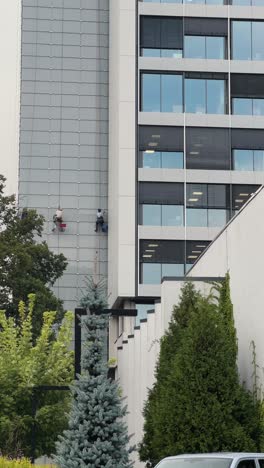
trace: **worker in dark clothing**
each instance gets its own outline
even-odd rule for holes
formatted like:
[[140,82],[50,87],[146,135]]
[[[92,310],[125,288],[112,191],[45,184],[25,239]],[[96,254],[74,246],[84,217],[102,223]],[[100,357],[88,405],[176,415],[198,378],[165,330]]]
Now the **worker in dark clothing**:
[[97,212],[96,225],[95,232],[98,232],[100,227],[101,230],[104,223],[104,220],[102,210],[100,209],[98,209]]
[[28,209],[24,207],[21,214],[21,220],[23,220],[27,218],[28,214]]

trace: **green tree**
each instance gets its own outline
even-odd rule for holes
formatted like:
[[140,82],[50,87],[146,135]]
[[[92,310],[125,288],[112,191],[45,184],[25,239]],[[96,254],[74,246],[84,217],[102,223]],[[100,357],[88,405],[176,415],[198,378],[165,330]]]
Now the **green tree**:
[[128,468],[133,466],[129,461],[129,451],[128,447],[129,439],[126,426],[122,420],[126,413],[126,409],[121,406],[118,384],[107,378],[107,365],[103,358],[104,337],[108,323],[108,316],[91,315],[86,317],[84,321],[87,335],[87,343],[83,350],[82,372],[72,389],[73,402],[69,420],[69,427],[59,439],[55,461],[60,468]]
[[[188,283],[183,287],[181,301],[178,307],[174,311],[168,334],[163,338],[157,370],[157,381],[150,393],[144,409],[145,424],[143,441],[140,447],[140,459],[147,462],[148,467],[154,466],[162,457],[173,454],[218,451],[252,451],[259,450],[262,430],[260,405],[240,383],[236,361],[237,353],[237,344],[230,295],[228,275],[218,290],[218,299],[202,297]],[[164,341],[168,347],[170,340],[169,367],[166,362],[166,373],[161,369],[168,353]],[[177,321],[177,317],[184,319]]]
[[[32,334],[32,318],[34,314],[35,295],[29,295],[28,308],[22,300],[19,305],[19,321],[7,316],[6,311],[0,311],[0,444],[0,454],[14,457],[22,454],[26,456],[31,456],[31,438],[33,423],[32,412],[33,390],[35,386],[46,385],[67,385],[73,380],[73,352],[68,350],[72,335],[73,314],[69,312],[65,314],[63,323],[59,329],[56,338],[54,338],[53,325],[55,320],[56,312],[44,312],[42,329],[39,336],[34,344]],[[38,404],[35,423],[36,429],[36,455],[51,454],[54,450],[54,441],[67,425],[67,420],[65,412],[69,406],[70,398],[69,392],[47,392],[38,394]]]
[[97,282],[94,280],[93,276],[87,276],[85,280],[85,288],[83,292],[83,296],[80,301],[80,306],[88,309],[93,312],[99,312],[107,307],[107,294],[106,292],[107,288],[105,279],[102,279]]
[[56,320],[59,322],[63,315],[62,301],[58,300],[50,289],[54,284],[57,279],[61,277],[67,265],[66,259],[63,254],[55,254],[50,251],[46,242],[40,242],[36,240],[42,236],[44,218],[38,215],[35,210],[28,210],[23,218],[18,211],[16,201],[14,196],[4,196],[5,179],[1,174],[0,177],[0,289],[0,308],[4,309],[8,315],[17,317],[18,304],[20,300],[26,301],[28,294],[34,293],[36,296],[33,321],[33,333],[36,337],[40,330],[42,322],[42,310],[57,310]]

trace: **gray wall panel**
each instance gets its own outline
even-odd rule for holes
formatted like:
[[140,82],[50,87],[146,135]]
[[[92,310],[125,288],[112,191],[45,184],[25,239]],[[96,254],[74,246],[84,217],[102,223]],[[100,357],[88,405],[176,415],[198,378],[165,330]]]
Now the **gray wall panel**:
[[[99,236],[94,233],[94,224],[97,208],[107,209],[108,133],[108,44],[109,0],[22,0],[22,55],[21,88],[20,167],[20,178],[19,197],[20,205],[35,208],[45,216],[45,237],[50,247],[56,252],[63,252],[69,262],[65,276],[55,284],[54,290],[59,297],[64,300],[66,309],[76,307],[85,275],[93,273],[95,254],[98,250],[98,260],[97,271],[100,276],[105,276],[107,272],[107,236],[100,234]],[[55,234],[51,232],[53,226],[52,217],[58,205],[62,207],[67,228],[64,233]]]

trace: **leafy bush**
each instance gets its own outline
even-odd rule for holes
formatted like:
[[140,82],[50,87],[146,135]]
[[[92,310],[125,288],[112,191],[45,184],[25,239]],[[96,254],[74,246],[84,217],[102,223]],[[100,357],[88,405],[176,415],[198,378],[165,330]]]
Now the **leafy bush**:
[[34,467],[35,468],[56,468],[55,465],[47,465],[43,466],[37,465],[32,465],[30,461],[29,460],[24,458],[19,460],[13,460],[6,458],[0,457],[0,468],[30,468]]

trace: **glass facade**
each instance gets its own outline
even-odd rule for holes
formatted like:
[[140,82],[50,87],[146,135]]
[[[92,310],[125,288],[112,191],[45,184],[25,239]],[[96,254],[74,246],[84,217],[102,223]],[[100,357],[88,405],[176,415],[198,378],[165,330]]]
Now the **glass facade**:
[[156,57],[163,58],[161,57],[172,58],[181,58],[183,57],[183,53],[182,49],[168,49],[150,48],[141,48],[141,55],[145,57]]
[[[178,74],[162,74],[142,73],[141,104],[141,110],[144,112],[166,112],[183,113],[183,76]],[[184,92],[185,112],[192,113],[224,114],[226,111],[225,80],[219,79],[185,78],[184,83]]]
[[211,59],[225,59],[225,37],[203,36],[193,36],[189,35],[184,37],[184,58]]
[[169,74],[148,74],[146,73],[142,75],[142,95],[141,110],[145,112],[172,112],[181,113],[183,110],[182,76],[183,75]]
[[264,99],[262,98],[232,98],[232,113],[235,115],[251,115],[260,116],[264,115]]
[[233,169],[239,171],[264,171],[264,150],[248,150],[239,149],[233,151]]
[[174,151],[166,152],[148,150],[143,152],[142,159],[142,168],[164,168],[183,169],[183,152],[178,152]]
[[223,80],[198,79],[186,78],[185,81],[185,112],[189,113],[212,114],[225,114],[225,81]]
[[146,204],[142,204],[142,225],[161,226],[183,226],[183,218],[184,220],[183,212],[184,210],[183,206],[173,205],[164,205]]
[[264,21],[232,21],[232,58],[238,60],[264,60],[264,44],[263,40],[264,32]]

